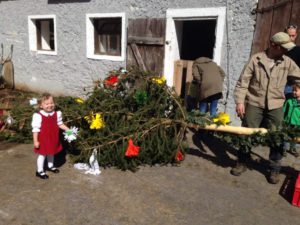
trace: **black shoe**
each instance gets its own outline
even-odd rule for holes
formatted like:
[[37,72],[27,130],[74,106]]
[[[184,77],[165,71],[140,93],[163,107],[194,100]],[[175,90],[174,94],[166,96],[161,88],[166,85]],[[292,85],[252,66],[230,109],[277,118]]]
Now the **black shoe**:
[[47,171],[49,171],[53,173],[59,173],[60,172],[59,169],[58,169],[54,167],[50,167],[52,168],[47,168]]
[[42,179],[48,179],[49,178],[47,174],[43,171],[41,172],[36,172],[36,177],[38,177]]

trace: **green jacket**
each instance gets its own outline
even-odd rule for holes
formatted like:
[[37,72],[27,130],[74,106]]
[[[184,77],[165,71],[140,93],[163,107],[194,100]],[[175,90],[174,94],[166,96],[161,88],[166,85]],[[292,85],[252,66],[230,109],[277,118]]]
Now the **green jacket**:
[[284,120],[286,124],[293,125],[300,125],[300,103],[297,99],[293,98],[286,100],[284,104]]

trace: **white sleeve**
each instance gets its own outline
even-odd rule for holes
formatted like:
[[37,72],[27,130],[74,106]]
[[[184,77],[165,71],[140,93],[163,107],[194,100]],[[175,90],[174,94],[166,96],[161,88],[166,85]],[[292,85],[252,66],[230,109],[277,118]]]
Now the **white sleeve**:
[[62,117],[62,112],[61,111],[57,111],[57,125],[59,125],[59,126],[63,124]]
[[32,132],[40,132],[41,124],[42,120],[42,116],[38,113],[34,113],[33,116],[31,126],[32,124]]

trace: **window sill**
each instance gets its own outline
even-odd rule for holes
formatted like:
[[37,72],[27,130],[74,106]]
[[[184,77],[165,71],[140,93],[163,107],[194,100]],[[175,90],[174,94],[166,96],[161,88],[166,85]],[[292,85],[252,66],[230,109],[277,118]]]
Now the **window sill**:
[[36,50],[30,50],[37,53],[35,54],[53,55],[57,55],[57,51],[50,51]]
[[125,60],[123,56],[117,56],[107,55],[103,55],[91,54],[86,56],[88,57],[86,58],[95,59],[103,60],[118,61],[123,61]]

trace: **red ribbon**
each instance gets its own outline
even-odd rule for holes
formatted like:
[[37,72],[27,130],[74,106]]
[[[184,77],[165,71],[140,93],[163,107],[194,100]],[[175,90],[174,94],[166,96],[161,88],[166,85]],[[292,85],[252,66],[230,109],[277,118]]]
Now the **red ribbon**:
[[118,76],[110,76],[109,78],[104,81],[106,85],[112,86],[118,82]]
[[129,139],[128,144],[128,145],[125,155],[127,157],[134,157],[139,155],[140,146],[139,148],[139,146],[135,146],[133,143],[132,139]]
[[177,161],[181,161],[185,158],[184,157],[181,151],[179,149],[176,154],[175,158]]

